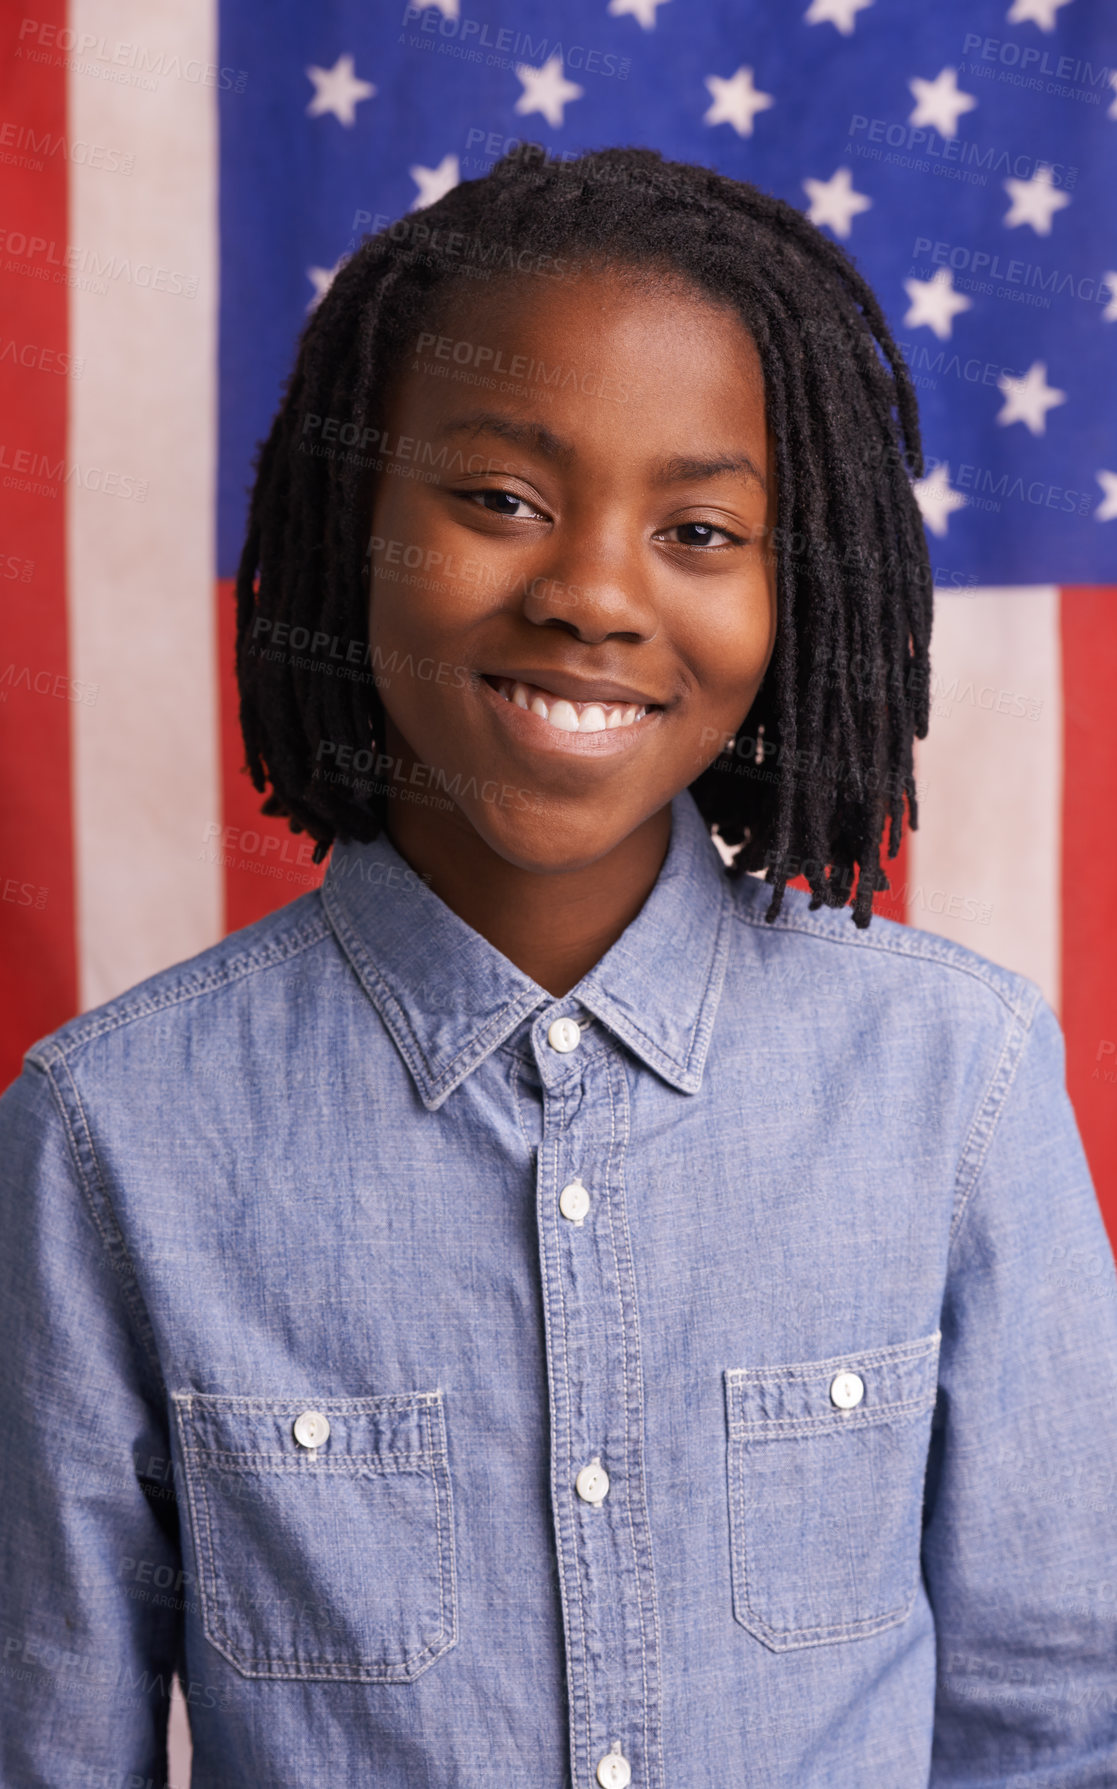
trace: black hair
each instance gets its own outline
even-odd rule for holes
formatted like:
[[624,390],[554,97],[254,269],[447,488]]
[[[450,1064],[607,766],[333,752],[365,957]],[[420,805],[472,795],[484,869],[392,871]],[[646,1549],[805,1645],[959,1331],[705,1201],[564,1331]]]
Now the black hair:
[[[304,330],[284,398],[259,456],[237,586],[237,669],[248,770],[268,812],[313,835],[319,862],[336,835],[373,839],[384,825],[387,796],[316,773],[321,741],[348,742],[355,751],[383,739],[384,714],[373,679],[293,651],[266,651],[270,637],[359,643],[367,666],[368,604],[365,552],[371,513],[370,458],[343,445],[373,439],[389,381],[421,326],[480,278],[555,279],[584,264],[678,279],[739,313],[760,354],[778,483],[776,642],[760,691],[734,742],[689,787],[706,821],[735,853],[730,874],[762,870],[774,891],[765,917],[775,919],[789,878],[802,873],[811,887],[811,907],[852,905],[856,925],[869,925],[874,893],[889,886],[879,856],[887,819],[889,858],[899,850],[906,798],[910,826],[918,823],[911,745],[928,731],[932,574],[912,478],[924,471],[913,382],[873,293],[844,250],[786,202],[704,167],[667,161],[650,148],[609,148],[557,163],[537,144],[506,153],[485,177],[460,183],[436,203],[364,239],[342,265]],[[307,451],[306,417],[329,418],[338,448]]]

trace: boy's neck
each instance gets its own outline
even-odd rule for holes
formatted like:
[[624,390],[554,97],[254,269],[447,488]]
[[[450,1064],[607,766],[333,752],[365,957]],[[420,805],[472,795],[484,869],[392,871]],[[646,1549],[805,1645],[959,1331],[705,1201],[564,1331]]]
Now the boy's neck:
[[602,958],[640,911],[658,877],[670,842],[671,807],[657,811],[604,858],[580,869],[542,874],[511,864],[494,852],[461,815],[444,816],[438,828],[428,827],[415,809],[391,799],[386,831],[394,847],[446,905],[528,976],[555,997],[562,998]]

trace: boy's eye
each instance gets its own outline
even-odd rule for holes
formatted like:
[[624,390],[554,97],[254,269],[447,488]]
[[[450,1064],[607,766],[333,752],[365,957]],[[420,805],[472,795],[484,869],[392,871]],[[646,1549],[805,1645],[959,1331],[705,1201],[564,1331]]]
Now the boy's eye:
[[[516,520],[547,519],[528,499],[510,490],[494,487],[460,492],[456,494],[476,507],[483,508],[487,513]],[[679,537],[673,544],[701,548],[720,548],[724,545],[742,545],[744,538],[712,523],[703,521],[686,521],[661,532],[663,537],[674,535]]]
[[691,538],[682,538],[676,543],[686,546],[708,547],[719,544],[715,537],[734,545],[741,544],[743,538],[708,522],[691,521],[677,524],[664,531],[667,535],[678,533],[685,535],[686,531],[691,531]]
[[462,497],[493,514],[518,519],[541,518],[541,512],[526,499],[513,492],[504,489],[490,488],[458,493]]

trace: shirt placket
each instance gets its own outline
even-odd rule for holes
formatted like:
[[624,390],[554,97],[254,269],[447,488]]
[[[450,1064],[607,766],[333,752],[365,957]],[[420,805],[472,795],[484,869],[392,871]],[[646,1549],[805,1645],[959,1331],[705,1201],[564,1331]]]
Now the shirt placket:
[[635,1277],[625,1191],[628,1100],[623,1063],[599,1026],[569,1001],[546,1011],[532,1028],[533,1048],[542,1083],[543,1129],[538,1155],[537,1210],[550,1391],[552,1508],[564,1619],[573,1789],[662,1789],[660,1654],[653,1565],[644,1476],[643,1381]]

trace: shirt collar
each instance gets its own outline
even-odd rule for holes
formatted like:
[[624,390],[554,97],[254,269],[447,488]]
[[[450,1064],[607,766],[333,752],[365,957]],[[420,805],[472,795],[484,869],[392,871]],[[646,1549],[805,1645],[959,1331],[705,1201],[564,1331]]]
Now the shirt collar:
[[437,1109],[462,1080],[515,1032],[525,1018],[541,1008],[586,1009],[672,1086],[690,1094],[699,1088],[726,969],[733,899],[722,862],[692,796],[685,789],[671,804],[672,836],[659,876],[643,908],[612,947],[561,1002],[527,976],[447,906],[405,862],[384,833],[369,844],[340,839],[334,846],[321,893],[327,917],[357,976],[393,1038],[428,1109]]

